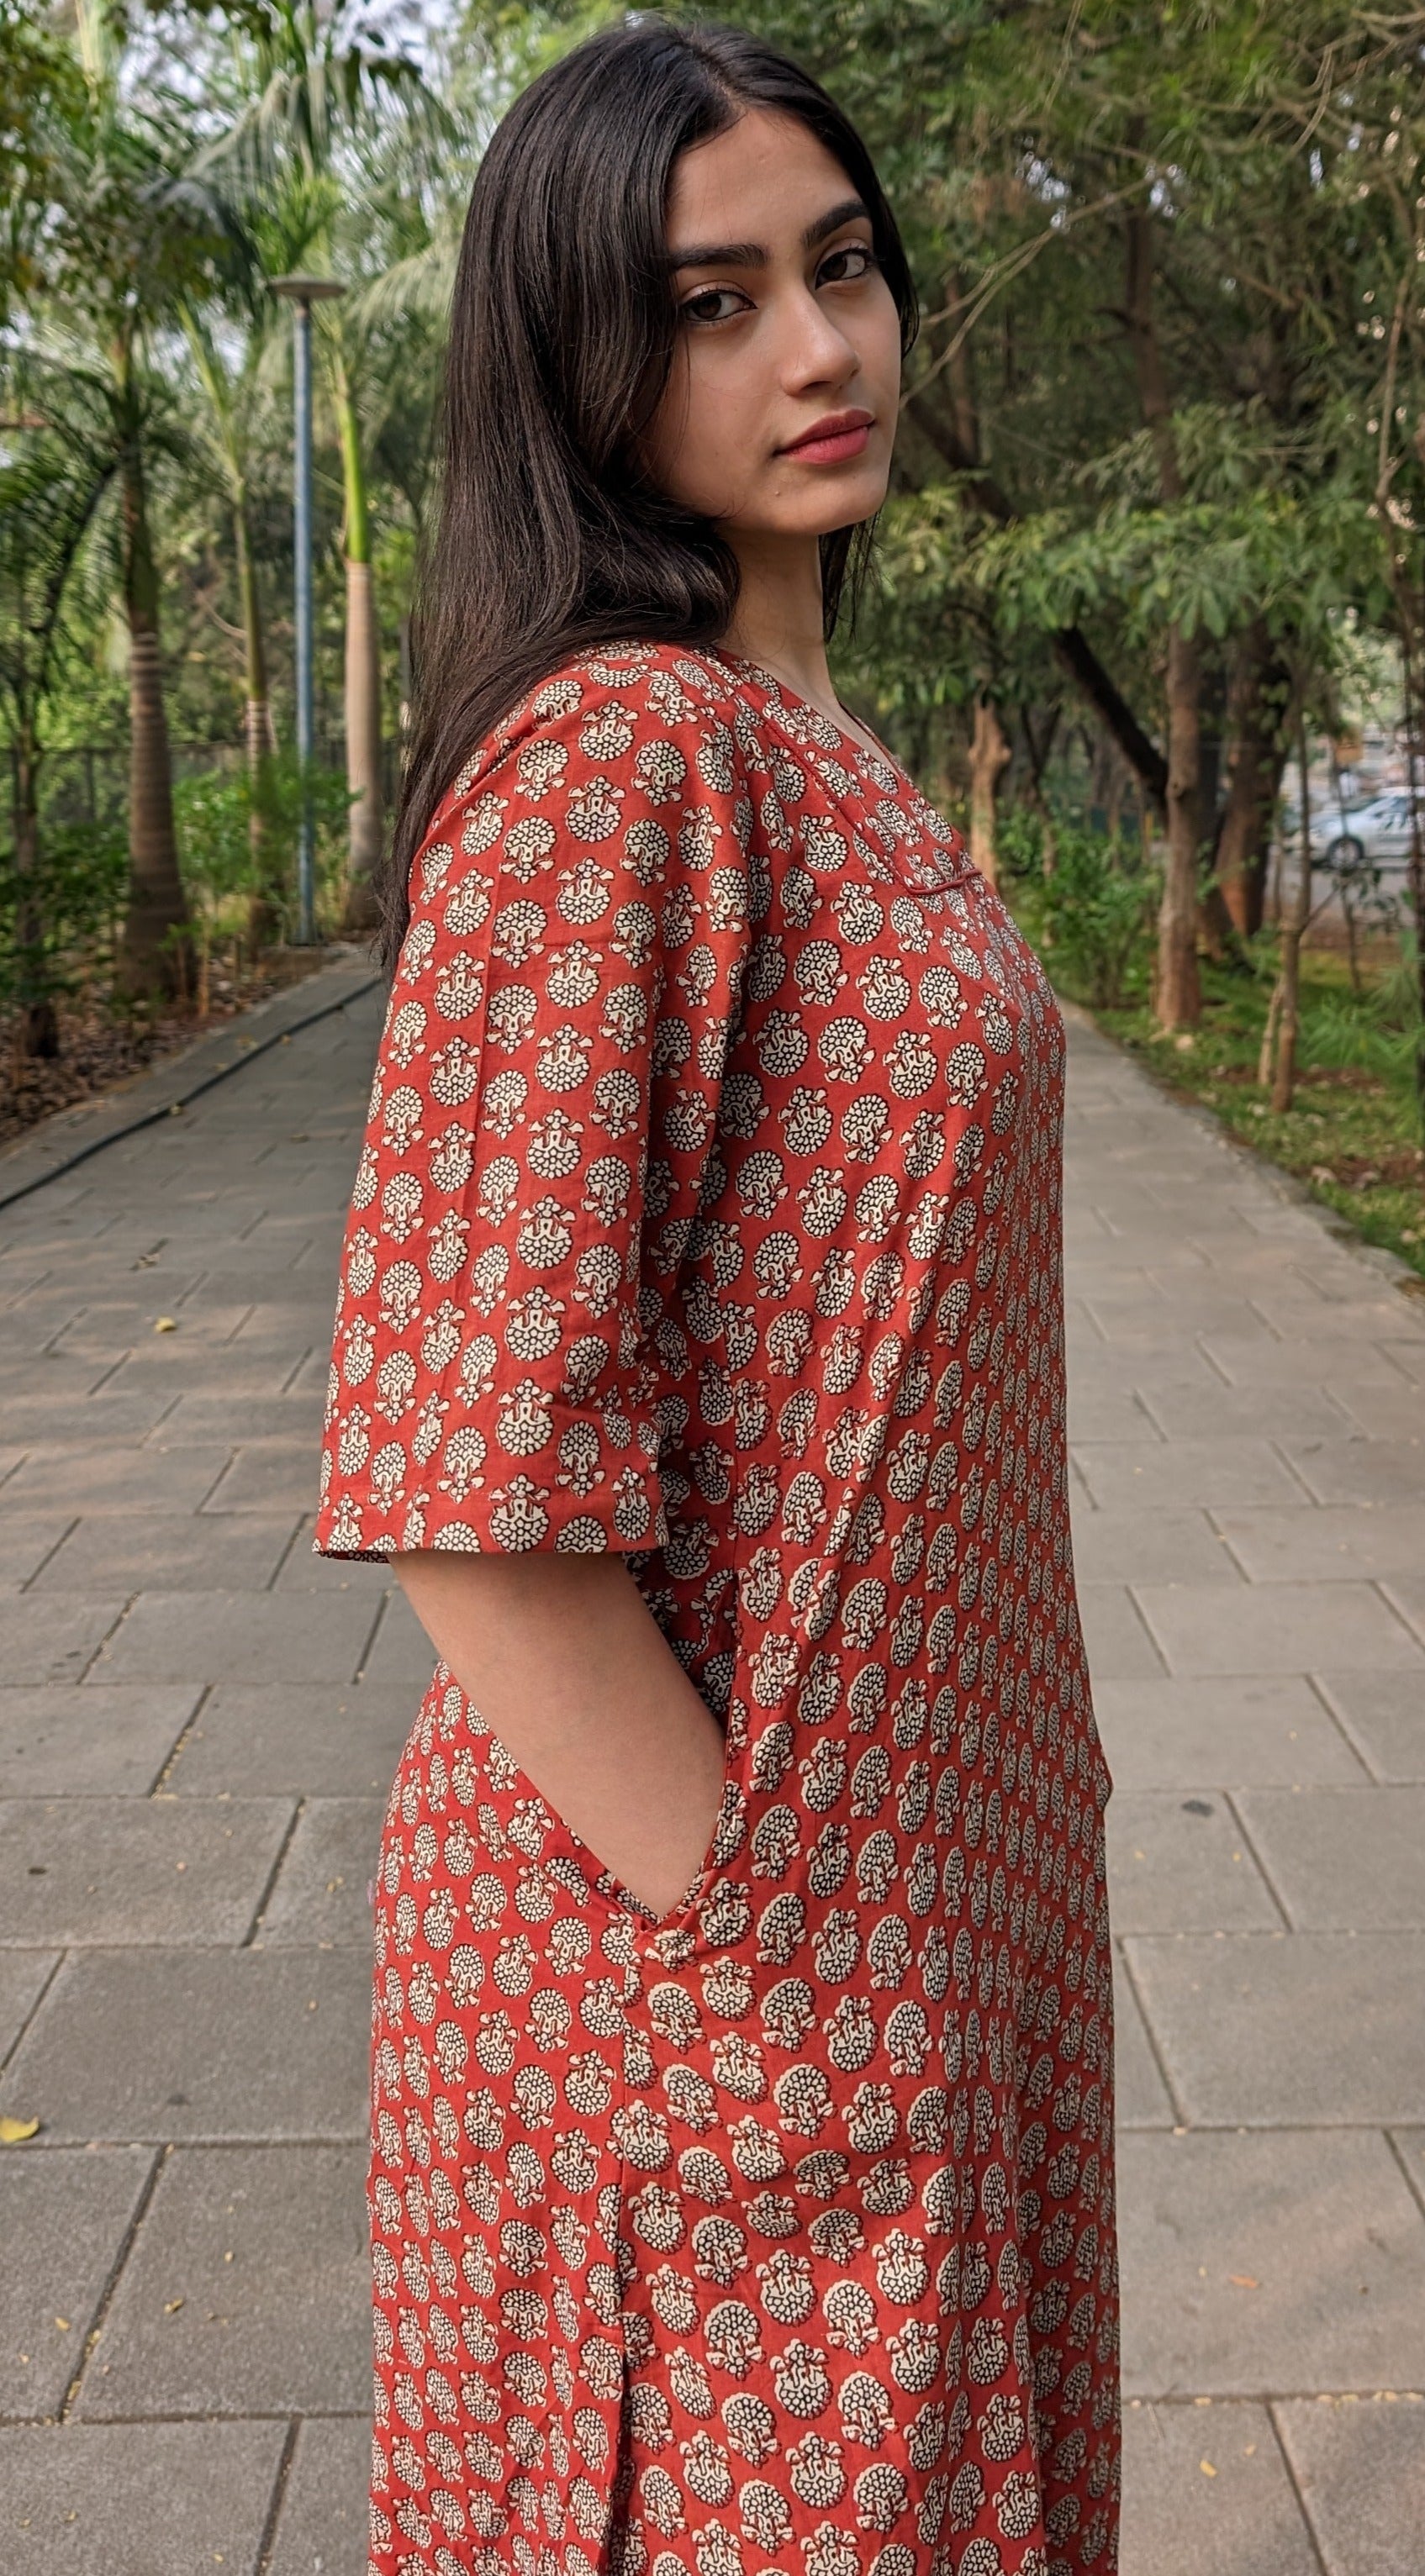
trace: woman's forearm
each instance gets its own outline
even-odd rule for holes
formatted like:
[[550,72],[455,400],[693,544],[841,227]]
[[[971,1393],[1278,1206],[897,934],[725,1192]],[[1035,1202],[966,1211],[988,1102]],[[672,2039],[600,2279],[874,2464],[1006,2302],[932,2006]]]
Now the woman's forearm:
[[676,1907],[699,1871],[716,1821],[724,1767],[724,1738],[717,1721],[680,1665],[618,1554],[572,1559],[538,1551],[514,1559],[423,1550],[396,1557],[397,1578],[442,1661],[547,1801],[642,1903],[661,1916]]

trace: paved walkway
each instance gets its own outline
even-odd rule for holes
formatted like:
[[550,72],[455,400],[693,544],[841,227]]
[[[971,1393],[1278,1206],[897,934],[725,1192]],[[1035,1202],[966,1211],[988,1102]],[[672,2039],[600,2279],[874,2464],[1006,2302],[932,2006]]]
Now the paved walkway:
[[[0,2563],[35,2576],[361,2576],[366,2375],[361,2193],[369,1879],[381,1800],[429,1662],[379,1570],[314,1561],[306,1541],[337,1247],[378,1018],[371,998],[283,1043],[183,1114],[118,1143],[0,1217],[0,2053],[0,2110],[40,2117],[39,2137],[0,2153]],[[1076,1025],[1069,1228],[1078,1563],[1103,1733],[1113,1771],[1112,1892],[1123,1967],[1120,2042],[1128,2451],[1125,2576],[1411,2576],[1425,2520],[1425,1306]]]

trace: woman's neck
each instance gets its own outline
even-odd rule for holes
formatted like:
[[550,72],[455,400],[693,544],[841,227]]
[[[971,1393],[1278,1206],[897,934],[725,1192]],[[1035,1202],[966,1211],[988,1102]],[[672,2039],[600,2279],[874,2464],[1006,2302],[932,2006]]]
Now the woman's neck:
[[739,564],[740,590],[736,608],[722,639],[729,650],[764,667],[796,693],[837,721],[841,713],[830,675],[824,640],[820,559],[817,539],[776,537],[738,532],[731,540]]

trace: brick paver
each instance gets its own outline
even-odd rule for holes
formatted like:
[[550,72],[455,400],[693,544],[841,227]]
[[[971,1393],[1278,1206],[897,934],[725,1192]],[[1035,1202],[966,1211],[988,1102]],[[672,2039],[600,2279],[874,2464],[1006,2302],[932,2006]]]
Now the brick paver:
[[[337,1248],[378,1024],[374,995],[295,1035],[179,1116],[126,1138],[0,1215],[0,2106],[42,2119],[38,2138],[0,2153],[0,2557],[32,2576],[362,2576],[365,2466],[362,2211],[369,1875],[383,1796],[430,1658],[380,1570],[312,1560],[309,1517]],[[1118,1964],[1127,2435],[1123,2576],[1406,2576],[1425,2518],[1425,1304],[1074,1021],[1067,1223],[1076,1551],[1100,1723],[1116,1785],[1109,1821]]]

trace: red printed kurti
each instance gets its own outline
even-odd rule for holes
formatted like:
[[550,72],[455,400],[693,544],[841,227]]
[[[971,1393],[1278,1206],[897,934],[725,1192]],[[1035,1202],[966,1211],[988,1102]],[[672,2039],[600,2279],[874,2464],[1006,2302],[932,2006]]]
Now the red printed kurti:
[[1102,1820],[1111,1785],[1092,1715],[1074,1590],[1066,1487],[1060,1201],[1064,1029],[1049,986],[1003,907],[910,781],[752,665],[710,652],[637,647],[581,658],[537,688],[454,783],[419,857],[344,1251],[318,1544],[330,1553],[616,1548],[728,1737],[723,1807],[701,1875],[681,1909],[655,1921],[558,1818],[443,1667],[416,1718],[388,1810],[378,1888],[371,2205],[377,2300],[372,2576],[1110,2576],[1116,2560],[1118,2421],[1109,1958]]

